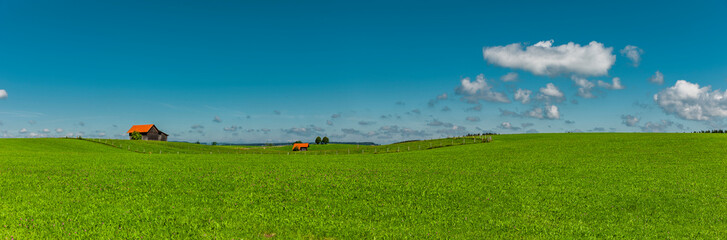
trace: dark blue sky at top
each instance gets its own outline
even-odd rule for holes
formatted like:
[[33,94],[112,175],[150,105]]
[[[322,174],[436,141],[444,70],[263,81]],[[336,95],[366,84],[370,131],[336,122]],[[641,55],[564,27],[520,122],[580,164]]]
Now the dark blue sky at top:
[[[244,142],[305,140],[315,135],[329,135],[341,140],[387,142],[416,138],[428,138],[468,132],[496,131],[501,133],[586,131],[599,127],[611,131],[643,131],[646,123],[674,122],[663,131],[685,131],[721,126],[721,120],[695,121],[665,112],[654,101],[652,96],[681,79],[717,90],[727,88],[727,4],[723,1],[693,1],[676,4],[657,1],[562,2],[558,3],[531,2],[391,1],[284,2],[262,1],[139,2],[123,1],[1,1],[0,6],[0,89],[7,90],[8,97],[0,101],[0,128],[6,137],[78,135],[119,138],[131,124],[154,123],[178,140]],[[602,91],[597,98],[580,99],[569,76],[537,76],[526,71],[489,64],[483,57],[483,47],[521,43],[527,46],[552,39],[555,46],[572,42],[585,45],[594,40],[612,48],[617,60],[606,76],[588,78],[596,81],[619,77],[626,88],[618,91]],[[482,73],[495,88],[512,98],[516,87],[536,91],[551,82],[563,91],[567,100],[559,104],[561,118],[552,120],[502,116],[501,110],[523,112],[531,107],[517,102],[505,103],[481,101],[482,111],[466,110],[477,105],[465,102],[454,92],[463,77],[473,78]],[[638,68],[618,52],[629,44],[644,49]],[[418,135],[387,135],[379,129],[394,126],[426,133]],[[637,115],[641,120],[638,126],[624,126],[622,115]],[[647,79],[658,70],[664,74],[664,85],[650,84]],[[502,83],[500,77],[510,72],[519,73],[519,82]],[[519,129],[502,129],[502,122],[533,124]],[[449,97],[429,108],[428,101],[445,92]],[[451,131],[450,124],[467,131]],[[466,121],[466,117],[478,117],[480,121]],[[445,128],[433,122],[451,123]],[[445,105],[452,111],[440,111]],[[216,115],[222,122],[212,121]]]

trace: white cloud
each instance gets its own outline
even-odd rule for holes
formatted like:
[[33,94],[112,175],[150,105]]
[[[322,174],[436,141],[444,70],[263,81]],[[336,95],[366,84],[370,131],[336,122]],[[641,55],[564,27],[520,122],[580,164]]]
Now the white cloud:
[[61,128],[57,128],[54,130],[58,133],[61,133],[65,130]]
[[544,118],[543,113],[543,112],[542,108],[535,108],[529,111],[522,115],[524,116],[533,118],[542,119]]
[[678,80],[674,86],[665,89],[654,95],[654,100],[666,113],[673,114],[681,118],[689,120],[695,120],[708,121],[717,118],[727,117],[727,91],[723,92],[716,90],[712,91],[711,86],[701,87],[697,84],[688,82],[684,80]]
[[443,94],[437,96],[436,98],[429,101],[428,104],[429,107],[433,107],[440,101],[442,101],[448,99],[448,97],[447,93],[443,93]]
[[649,82],[661,85],[662,84],[664,83],[664,76],[661,72],[657,70],[654,75],[649,78]]
[[584,78],[573,76],[571,78],[575,84],[578,88],[578,94],[580,97],[587,98],[595,98],[591,91],[593,87],[595,87],[594,83]]
[[457,88],[458,92],[465,94],[473,95],[477,93],[479,91],[485,90],[486,88],[490,88],[486,82],[485,78],[481,73],[474,82],[469,79],[471,78],[466,77],[461,80],[461,86]]
[[233,126],[235,125],[229,127],[225,127],[224,126],[223,131],[231,132],[234,132],[238,130],[238,126]]
[[520,102],[524,104],[526,104],[530,102],[530,96],[532,93],[532,91],[531,90],[523,89],[518,89],[515,94],[515,100]]
[[217,123],[221,123],[222,121],[220,117],[217,116],[216,115],[212,121]]
[[19,133],[23,134],[28,133],[28,130],[25,128],[23,128],[19,130]]
[[552,83],[548,83],[545,88],[540,88],[540,93],[541,93],[546,96],[556,98],[563,98],[564,96],[563,92],[562,92]]
[[643,132],[664,132],[665,130],[673,125],[673,121],[663,120],[660,122],[655,123],[651,122],[647,122],[644,126],[640,127],[641,128]]
[[326,123],[328,126],[333,126],[333,122],[331,120],[327,120]]
[[560,115],[559,108],[555,105],[546,104],[544,108],[538,107],[534,108],[525,112],[518,113],[511,111],[500,109],[501,115],[502,116],[523,117],[541,119],[560,119]]
[[438,120],[434,119],[433,121],[427,123],[428,126],[443,127],[451,128],[451,127],[455,126],[454,124],[450,123],[442,122]]
[[612,83],[605,82],[600,80],[598,82],[599,87],[606,88],[604,89],[619,90],[624,89],[623,85],[621,85],[621,82],[619,77],[615,77],[612,79]]
[[511,126],[513,125],[509,122],[502,122],[499,127],[503,129],[515,130],[519,130],[521,128],[519,127]]
[[282,132],[286,134],[296,135],[305,137],[310,136],[317,134],[322,134],[325,130],[321,128],[314,125],[310,125],[307,127],[301,127],[299,128],[295,127],[287,129],[283,129]]
[[640,63],[641,59],[641,55],[644,51],[638,47],[636,46],[631,45],[627,45],[624,49],[620,50],[621,55],[625,56],[631,60],[633,64],[634,67],[637,67]]
[[47,129],[43,129],[42,132],[45,133],[49,133],[50,131],[50,130],[46,128]]
[[637,125],[640,120],[640,119],[634,116],[630,115],[623,115],[621,116],[622,120],[622,123],[627,126],[632,127]]
[[545,107],[546,118],[551,119],[559,119],[560,117],[560,115],[558,107],[554,105],[550,105]]
[[446,100],[448,97],[447,93],[442,93],[444,94],[438,95],[436,99],[439,100]]
[[518,80],[518,73],[514,72],[511,72],[507,74],[502,76],[500,79],[504,82],[513,82]]
[[450,128],[442,129],[437,130],[436,133],[437,133],[449,136],[460,136],[466,134],[467,134],[467,132],[466,127],[454,125]]
[[511,101],[503,93],[494,91],[490,85],[487,82],[483,74],[479,74],[474,82],[469,79],[471,78],[463,78],[461,81],[461,85],[455,89],[455,92],[460,95],[463,95],[462,99],[470,103],[475,103],[481,100],[493,102],[499,102],[508,103]]
[[504,67],[525,70],[537,75],[546,75],[550,76],[563,75],[572,75],[597,76],[606,75],[616,60],[612,47],[606,47],[601,43],[594,41],[584,46],[571,42],[557,46],[552,46],[553,40],[539,42],[531,46],[527,46],[523,51],[523,46],[519,43],[515,43],[504,46],[487,47],[483,48],[483,56],[489,63]]
[[8,95],[6,90],[4,89],[0,89],[0,99],[7,99]]

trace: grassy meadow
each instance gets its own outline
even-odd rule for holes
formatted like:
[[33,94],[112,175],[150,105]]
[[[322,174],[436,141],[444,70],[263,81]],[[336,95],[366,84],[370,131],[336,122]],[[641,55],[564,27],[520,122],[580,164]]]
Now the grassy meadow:
[[[332,146],[302,154],[288,154],[290,148],[207,146],[198,144],[64,139],[0,139],[0,239],[274,239],[429,239],[550,238],[561,239],[584,238],[696,238],[717,239],[727,236],[727,134],[574,133],[570,134],[530,134],[493,136],[494,141],[489,143],[448,139],[383,146]],[[387,147],[389,154],[360,154],[361,147],[367,153],[383,153]],[[356,154],[344,154],[344,149],[358,149]]]

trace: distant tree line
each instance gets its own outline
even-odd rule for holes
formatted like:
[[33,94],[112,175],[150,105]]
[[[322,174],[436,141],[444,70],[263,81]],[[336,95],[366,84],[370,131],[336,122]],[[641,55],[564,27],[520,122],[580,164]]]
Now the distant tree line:
[[498,133],[490,132],[486,132],[482,133],[474,133],[468,134],[462,137],[482,136],[493,135],[499,135]]
[[718,129],[716,130],[707,130],[695,131],[692,133],[727,133],[727,130]]

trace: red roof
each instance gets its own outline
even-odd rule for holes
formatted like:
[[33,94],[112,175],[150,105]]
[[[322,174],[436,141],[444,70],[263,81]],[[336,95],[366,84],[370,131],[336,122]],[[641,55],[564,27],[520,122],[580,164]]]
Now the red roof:
[[294,143],[293,148],[294,150],[297,146],[300,150],[300,148],[307,148],[309,147],[309,143]]
[[154,125],[155,124],[148,124],[144,125],[134,125],[126,132],[128,133],[132,133],[135,131],[139,132],[140,133],[145,133],[149,131]]

